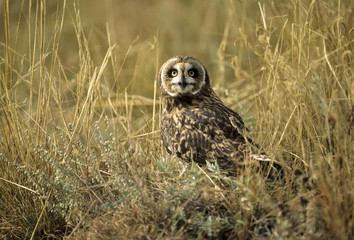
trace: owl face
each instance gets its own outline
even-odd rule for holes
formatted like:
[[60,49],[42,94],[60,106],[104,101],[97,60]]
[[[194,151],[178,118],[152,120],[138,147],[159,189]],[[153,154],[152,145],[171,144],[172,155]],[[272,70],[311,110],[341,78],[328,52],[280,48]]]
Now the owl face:
[[188,95],[194,95],[198,94],[209,81],[206,69],[204,67],[198,60],[192,57],[182,57],[178,56],[170,59],[162,65],[160,71],[159,78],[162,90],[170,96],[173,97],[178,97]]

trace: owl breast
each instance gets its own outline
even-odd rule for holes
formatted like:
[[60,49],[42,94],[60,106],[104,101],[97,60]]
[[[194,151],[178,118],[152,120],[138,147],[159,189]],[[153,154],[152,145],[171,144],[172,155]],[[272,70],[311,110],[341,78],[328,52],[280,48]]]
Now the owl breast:
[[244,157],[239,148],[245,142],[243,138],[231,124],[226,115],[221,110],[200,107],[202,108],[184,108],[183,111],[179,110],[164,114],[161,121],[161,133],[163,141],[167,151],[171,154],[188,161],[192,160],[201,164],[218,161],[222,168],[231,168],[235,166],[235,162],[242,161]]

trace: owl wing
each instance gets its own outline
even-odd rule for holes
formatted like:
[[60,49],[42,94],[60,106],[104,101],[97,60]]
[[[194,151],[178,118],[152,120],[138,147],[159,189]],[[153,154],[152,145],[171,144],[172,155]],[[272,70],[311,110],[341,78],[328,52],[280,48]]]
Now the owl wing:
[[[205,164],[207,160],[212,161],[216,159],[221,168],[228,168],[235,165],[236,160],[243,160],[246,147],[246,141],[243,135],[240,131],[247,131],[240,117],[235,112],[227,111],[218,107],[212,108],[207,108],[185,109],[184,111],[172,114],[163,118],[161,128],[162,138],[168,152],[186,160],[193,160],[199,163]],[[234,124],[238,126],[235,128],[228,118],[233,116]]]

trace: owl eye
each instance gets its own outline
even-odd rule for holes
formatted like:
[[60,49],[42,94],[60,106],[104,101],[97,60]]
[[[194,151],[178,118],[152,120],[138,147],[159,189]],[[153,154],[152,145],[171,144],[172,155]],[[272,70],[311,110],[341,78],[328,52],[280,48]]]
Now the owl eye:
[[196,77],[197,73],[196,74],[196,70],[193,69],[188,71],[188,75],[191,77]]
[[178,75],[178,71],[176,69],[172,69],[169,74],[171,77],[176,77]]

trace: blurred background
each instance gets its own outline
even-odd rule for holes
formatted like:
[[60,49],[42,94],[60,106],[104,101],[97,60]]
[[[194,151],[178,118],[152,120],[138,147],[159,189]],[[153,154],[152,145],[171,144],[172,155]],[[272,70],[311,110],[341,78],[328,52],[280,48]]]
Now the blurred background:
[[[73,80],[79,69],[83,56],[88,57],[91,66],[100,66],[109,47],[115,45],[113,51],[114,57],[103,73],[102,84],[114,92],[124,92],[153,98],[155,76],[161,64],[170,57],[177,55],[191,55],[201,60],[210,72],[213,86],[228,89],[236,84],[235,68],[239,78],[246,78],[251,82],[259,71],[259,57],[250,46],[257,47],[257,43],[265,32],[262,19],[261,8],[264,12],[264,17],[273,24],[300,16],[293,16],[292,5],[285,1],[243,1],[217,0],[205,1],[164,1],[160,0],[142,1],[105,0],[101,1],[88,0],[84,1],[4,1],[9,4],[8,29],[8,44],[16,53],[11,57],[18,74],[23,75],[27,72],[31,72],[31,65],[40,61],[52,72],[57,72],[56,76],[67,83],[60,89],[69,91],[61,96],[70,100],[69,93],[77,83]],[[23,101],[28,93],[26,81],[12,81],[21,92],[17,97]],[[38,88],[39,78],[28,79],[27,75],[23,80],[29,80],[32,88]],[[275,35],[280,33],[282,24],[275,27],[269,26]],[[4,28],[1,28],[0,41],[5,44]],[[274,15],[274,10],[278,14],[276,18],[269,19],[268,14]],[[239,79],[239,83],[244,83],[244,79]],[[5,55],[3,47],[0,52]],[[234,58],[234,66],[230,65]],[[54,62],[53,58],[61,62]],[[272,41],[277,41],[275,36]],[[4,19],[3,11],[1,18]]]

